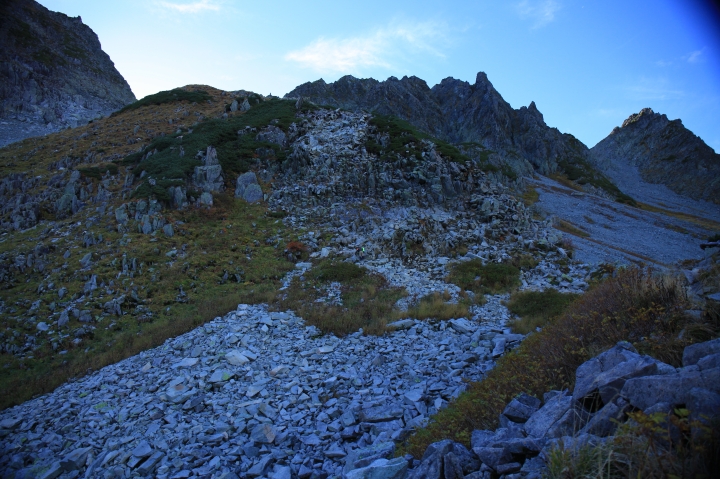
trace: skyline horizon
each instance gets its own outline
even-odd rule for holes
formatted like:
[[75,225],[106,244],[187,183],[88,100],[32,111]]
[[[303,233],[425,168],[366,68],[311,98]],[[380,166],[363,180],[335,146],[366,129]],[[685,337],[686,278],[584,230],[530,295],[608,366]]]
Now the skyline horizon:
[[322,79],[329,84],[346,75],[383,81],[390,77],[417,76],[431,87],[448,77],[474,84],[476,72],[484,71],[502,98],[516,110],[534,101],[548,125],[593,147],[632,114],[646,108],[678,120],[718,153],[720,149],[720,123],[716,119],[720,101],[720,12],[707,0],[639,0],[628,6],[619,0],[598,3],[561,0],[517,0],[501,5],[487,1],[469,3],[453,0],[441,5],[429,0],[401,0],[390,5],[379,0],[370,0],[362,5],[340,5],[324,0],[311,1],[299,11],[292,2],[279,1],[273,11],[237,0],[131,0],[99,4],[90,0],[39,0],[41,6],[72,16],[79,16],[98,36],[104,49],[138,98],[189,84],[203,84],[228,91],[241,89],[282,96],[301,84]]

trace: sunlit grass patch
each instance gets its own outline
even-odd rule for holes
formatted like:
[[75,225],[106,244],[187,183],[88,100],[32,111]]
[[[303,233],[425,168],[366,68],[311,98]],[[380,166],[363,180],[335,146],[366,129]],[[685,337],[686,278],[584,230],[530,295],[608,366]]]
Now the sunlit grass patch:
[[422,320],[430,319],[437,320],[446,320],[470,316],[469,306],[471,305],[470,299],[466,297],[459,302],[453,303],[448,301],[452,298],[446,290],[444,293],[434,292],[422,298],[413,306],[405,312],[396,312],[396,319],[406,318],[410,318]]
[[531,206],[539,201],[539,194],[537,190],[533,187],[529,186],[523,193],[522,197],[523,201],[526,206]]
[[571,234],[583,238],[587,238],[591,235],[586,231],[566,220],[562,219],[558,219],[554,224],[555,228],[565,233]]

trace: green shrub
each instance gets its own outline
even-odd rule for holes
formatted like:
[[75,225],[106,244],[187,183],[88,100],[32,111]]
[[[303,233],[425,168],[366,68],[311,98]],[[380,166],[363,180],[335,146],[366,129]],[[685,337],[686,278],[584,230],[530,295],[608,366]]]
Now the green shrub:
[[387,160],[394,161],[393,154],[408,158],[421,159],[422,145],[422,140],[426,139],[432,141],[440,154],[457,162],[466,162],[470,159],[454,146],[442,140],[434,138],[419,130],[407,121],[394,116],[376,115],[368,122],[379,131],[389,134],[390,144],[385,148],[372,140],[368,141],[365,146],[367,151],[378,155]]
[[155,105],[159,105],[174,102],[184,101],[193,102],[202,102],[210,100],[212,98],[206,91],[198,89],[192,91],[188,91],[181,88],[177,88],[172,90],[159,92],[145,97],[124,107],[111,115],[112,116],[128,111],[134,110],[144,106]]
[[367,269],[359,266],[353,263],[343,262],[337,262],[327,261],[321,263],[311,271],[311,275],[318,280],[322,281],[337,282],[343,282],[351,280],[355,280],[361,278],[367,274]]
[[525,291],[513,293],[507,306],[510,312],[520,317],[520,319],[512,321],[510,325],[515,333],[526,334],[536,330],[537,327],[543,327],[552,319],[560,315],[579,295],[568,293],[561,293],[554,289],[550,288],[542,291]]
[[451,271],[447,279],[451,283],[455,284],[465,290],[473,292],[477,294],[485,294],[489,293],[496,294],[508,291],[520,285],[520,270],[511,264],[503,263],[489,263],[485,266],[480,259],[474,259],[470,261],[458,263],[452,266]]
[[[255,134],[237,135],[238,131],[248,127],[260,129],[273,124],[286,131],[290,124],[297,121],[295,105],[293,101],[274,99],[263,101],[256,95],[250,103],[256,103],[248,111],[231,117],[226,120],[218,119],[207,119],[181,137],[175,135],[156,138],[142,151],[127,156],[117,163],[127,166],[135,166],[136,175],[145,170],[148,176],[132,195],[139,198],[154,196],[160,201],[169,201],[168,193],[159,191],[173,185],[161,183],[161,181],[173,181],[189,179],[200,162],[194,157],[197,152],[206,150],[208,146],[213,146],[216,150],[219,162],[222,167],[227,189],[233,189],[236,176],[247,171],[258,158],[257,150],[261,148],[273,152],[274,159],[279,160],[285,159],[286,153],[279,145],[258,141]],[[143,156],[154,149],[158,152],[142,161]],[[155,186],[148,184],[151,177],[157,182]],[[180,146],[184,149],[186,155],[180,156]]]
[[113,175],[118,174],[118,166],[115,164],[105,164],[92,167],[84,168],[78,168],[78,171],[85,177],[97,179],[101,179],[104,174],[108,171]]
[[[276,307],[281,310],[293,309],[309,324],[314,325],[324,333],[330,333],[341,336],[355,332],[362,328],[365,334],[380,335],[385,334],[387,321],[394,317],[395,303],[406,294],[404,289],[389,287],[386,280],[383,276],[372,274],[352,263],[333,263],[329,260],[322,263],[309,272],[310,281],[293,280],[285,296],[276,303]],[[342,282],[341,295],[342,304],[327,304],[317,300],[328,283],[335,281]]]
[[649,416],[641,412],[629,413],[632,419],[619,427],[613,440],[593,446],[587,444],[580,447],[555,447],[550,452],[546,476],[550,479],[562,479],[570,477],[617,478],[705,478],[716,477],[720,469],[720,424],[716,421],[708,423],[689,419],[689,411],[677,408],[672,414],[656,413]]

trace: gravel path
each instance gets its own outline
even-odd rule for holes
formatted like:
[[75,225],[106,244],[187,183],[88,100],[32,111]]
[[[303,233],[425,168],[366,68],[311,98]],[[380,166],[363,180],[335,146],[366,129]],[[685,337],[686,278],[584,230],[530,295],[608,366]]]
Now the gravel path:
[[[694,223],[663,214],[642,210],[589,194],[573,190],[547,177],[539,176],[529,182],[540,194],[537,205],[543,212],[556,218],[556,224],[563,220],[587,233],[586,237],[564,234],[571,238],[576,250],[576,259],[584,263],[595,265],[602,263],[641,263],[668,266],[686,259],[701,259],[703,255],[699,245],[712,231]],[[672,200],[673,209],[679,212],[700,216],[713,221],[719,214],[698,202],[680,197]],[[641,201],[649,203],[652,197],[635,194],[636,190],[622,189]],[[645,186],[643,191],[651,191]],[[665,202],[663,208],[669,208]]]

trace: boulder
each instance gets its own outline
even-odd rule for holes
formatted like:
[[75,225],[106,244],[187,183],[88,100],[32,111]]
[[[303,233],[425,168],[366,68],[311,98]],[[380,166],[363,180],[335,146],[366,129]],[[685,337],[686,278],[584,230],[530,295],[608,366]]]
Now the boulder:
[[250,437],[253,441],[264,444],[269,444],[274,441],[277,434],[275,427],[270,424],[265,423],[259,424],[253,428],[250,434]]
[[379,442],[366,448],[352,450],[345,458],[345,465],[342,471],[347,474],[349,471],[366,467],[379,459],[384,459],[391,458],[395,451],[395,444],[392,442]]
[[213,206],[213,197],[211,193],[207,192],[203,192],[198,200],[198,202],[199,206],[204,207],[208,207],[208,208]]
[[246,188],[244,193],[242,197],[245,201],[249,203],[253,203],[259,201],[263,199],[263,195],[261,187],[257,184],[251,184]]
[[524,428],[525,432],[528,436],[537,438],[544,437],[552,427],[553,428],[558,422],[561,427],[567,419],[566,415],[570,409],[574,399],[565,390],[562,394],[558,394],[547,402],[526,421]]
[[690,398],[686,404],[686,408],[691,412],[690,418],[694,420],[700,420],[707,423],[709,419],[717,418],[720,414],[720,395],[717,391],[713,391],[703,388],[694,388],[689,391]]
[[445,455],[452,450],[453,441],[449,440],[444,440],[432,444],[426,448],[426,450],[422,457],[420,464],[411,472],[408,479],[442,479],[442,475]]
[[512,461],[512,456],[510,452],[504,448],[500,447],[480,447],[476,448],[473,448],[473,452],[477,455],[481,462],[495,470],[499,465],[508,463]]
[[622,341],[617,343],[614,347],[587,361],[577,368],[575,386],[573,393],[573,397],[576,401],[584,398],[597,388],[596,379],[601,373],[612,369],[619,364],[640,356],[632,345],[626,341]]
[[242,197],[245,188],[249,185],[258,183],[256,173],[249,171],[238,176],[236,183],[235,197]]
[[256,136],[256,140],[260,142],[264,142],[276,144],[280,146],[284,146],[286,141],[286,136],[283,130],[273,125],[269,125],[258,133]]
[[618,397],[613,402],[606,404],[603,408],[596,412],[583,428],[579,432],[595,435],[601,437],[605,437],[613,435],[616,429],[618,424],[623,422],[627,419],[626,412],[628,404],[623,398]]
[[522,393],[511,401],[504,410],[502,414],[510,420],[517,423],[524,423],[540,408],[541,402],[540,400],[524,393]]
[[573,395],[574,399],[581,402],[586,408],[592,412],[609,403],[615,399],[628,378],[655,375],[658,371],[658,361],[647,356],[636,355],[620,363],[611,368],[600,373],[591,381],[583,377],[581,382],[576,379],[576,385]]
[[76,449],[65,455],[63,459],[60,461],[60,465],[63,470],[68,472],[77,470],[85,466],[86,461],[88,456],[92,451],[93,447],[87,447],[83,448]]
[[716,353],[720,353],[720,338],[713,340],[688,346],[684,349],[682,361],[683,361],[683,366],[685,367],[697,364],[700,359],[706,356],[709,356]]
[[408,461],[401,457],[389,460],[383,458],[377,459],[367,466],[362,468],[352,470],[345,475],[345,479],[404,479],[407,474]]
[[688,404],[692,398],[690,391],[694,388],[704,388],[716,392],[720,392],[720,368],[712,368],[704,371],[694,370],[682,370],[675,374],[634,378],[627,380],[620,394],[629,401],[632,406],[638,409],[645,410],[660,402],[666,402],[674,406]]

